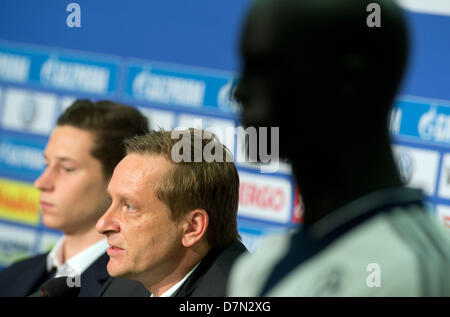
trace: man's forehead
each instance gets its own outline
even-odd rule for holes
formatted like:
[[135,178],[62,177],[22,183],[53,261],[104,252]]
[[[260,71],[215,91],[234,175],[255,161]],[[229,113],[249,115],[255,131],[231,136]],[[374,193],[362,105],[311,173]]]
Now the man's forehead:
[[110,184],[115,187],[116,183],[119,187],[126,186],[132,187],[135,190],[142,186],[146,186],[157,181],[167,169],[169,165],[165,159],[161,156],[155,155],[146,155],[136,154],[128,154],[115,168]]
[[146,179],[142,174],[130,171],[130,173],[114,173],[108,185],[107,191],[112,198],[117,199],[123,201],[131,201],[135,202],[144,200],[148,198],[149,192],[153,187]]
[[48,158],[52,157],[79,159],[85,156],[91,156],[91,151],[94,145],[93,137],[91,133],[74,127],[66,126],[57,126],[51,134],[48,142],[44,151],[44,157]]

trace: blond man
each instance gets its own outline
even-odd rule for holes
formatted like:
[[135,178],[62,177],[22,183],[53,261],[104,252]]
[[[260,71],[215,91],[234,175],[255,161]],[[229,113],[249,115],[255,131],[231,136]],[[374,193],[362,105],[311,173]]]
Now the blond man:
[[[129,139],[125,143],[127,154],[114,171],[108,190],[112,198],[112,204],[108,210],[98,221],[97,230],[106,236],[110,247],[107,251],[110,258],[107,268],[111,276],[140,281],[153,297],[224,296],[229,272],[235,259],[247,249],[240,241],[237,228],[237,218],[239,183],[237,170],[226,148],[214,136],[204,131],[191,129],[183,131],[153,131],[146,135]],[[133,292],[122,279],[111,279],[104,288],[101,296],[128,296]],[[216,159],[212,161],[202,155],[200,161],[195,155],[199,153],[213,155]]]

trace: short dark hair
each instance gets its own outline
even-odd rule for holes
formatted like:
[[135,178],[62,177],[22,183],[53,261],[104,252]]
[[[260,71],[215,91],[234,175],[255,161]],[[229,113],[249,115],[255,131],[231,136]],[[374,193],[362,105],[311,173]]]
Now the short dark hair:
[[107,100],[103,100],[95,102],[85,99],[78,99],[71,106],[67,108],[57,121],[57,126],[62,126],[67,125],[91,132],[94,136],[94,146],[91,150],[91,155],[100,161],[102,165],[105,178],[109,179],[111,177],[115,167],[125,155],[125,150],[123,142],[125,138],[144,134],[149,131],[149,124],[148,120],[140,111],[133,107],[117,103]]
[[[208,131],[193,129],[183,130],[174,138],[171,131],[160,130],[152,131],[144,136],[139,136],[125,140],[127,154],[135,153],[146,155],[162,155],[172,166],[164,176],[160,183],[155,186],[154,190],[157,198],[168,206],[171,212],[171,219],[177,221],[188,212],[197,208],[205,210],[209,217],[209,223],[206,233],[206,238],[211,247],[224,247],[232,241],[240,238],[237,227],[237,219],[239,196],[239,175],[228,149],[218,140],[216,136]],[[210,142],[214,142],[222,147],[223,161],[216,161],[208,162],[203,159],[199,161],[182,162],[174,162],[171,157],[173,146],[182,139],[184,135],[189,135],[191,154],[193,155],[196,146],[201,144],[201,153]]]

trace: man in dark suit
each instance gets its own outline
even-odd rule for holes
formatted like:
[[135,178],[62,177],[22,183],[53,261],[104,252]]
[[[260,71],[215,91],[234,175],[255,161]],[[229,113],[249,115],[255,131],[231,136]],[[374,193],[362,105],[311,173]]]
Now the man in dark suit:
[[127,154],[115,169],[108,188],[113,201],[110,207],[97,223],[97,230],[106,235],[110,248],[106,251],[110,256],[108,271],[111,276],[140,281],[146,290],[128,287],[125,279],[110,279],[102,291],[100,296],[150,296],[155,297],[224,296],[230,269],[236,258],[247,250],[239,240],[237,221],[239,178],[235,164],[227,149],[210,132],[190,129],[181,131],[152,131],[146,135],[125,140]]
[[[50,278],[55,277],[55,269],[48,271],[47,264],[48,252],[19,262],[12,265],[4,270],[0,275],[0,285],[2,285],[2,289],[0,292],[0,296],[5,297],[25,297],[39,290],[37,288]],[[95,260],[80,276],[80,285],[82,285],[79,296],[84,297],[93,297],[97,296],[99,292],[109,277],[106,267],[109,258],[103,250],[102,255]]]
[[38,290],[39,286],[49,278],[63,276],[72,276],[75,284],[79,282],[81,288],[79,296],[97,296],[109,276],[106,269],[108,257],[105,253],[108,246],[103,236],[96,231],[95,224],[109,206],[111,201],[106,189],[115,166],[124,156],[125,151],[121,142],[127,137],[144,134],[148,131],[148,121],[137,109],[107,101],[91,102],[87,100],[77,100],[60,117],[50,137],[44,153],[46,167],[43,173],[35,182],[35,186],[41,191],[40,200],[43,223],[48,227],[63,231],[64,235],[50,252],[38,255],[11,265],[0,273],[0,296],[27,296]]
[[[240,241],[234,241],[224,248],[219,248],[210,251],[200,263],[196,270],[189,277],[186,281],[173,295],[175,297],[222,297],[226,296],[225,288],[231,268],[238,256],[247,253],[246,247]],[[135,281],[118,278],[109,278],[100,293],[101,297],[114,297],[118,296],[131,297],[142,297],[149,296],[152,294],[140,283],[130,283]]]

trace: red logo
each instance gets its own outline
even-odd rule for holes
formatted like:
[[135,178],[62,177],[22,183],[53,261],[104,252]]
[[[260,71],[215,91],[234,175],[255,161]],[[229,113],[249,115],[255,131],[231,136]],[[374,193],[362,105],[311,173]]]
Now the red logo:
[[239,190],[239,207],[256,207],[263,210],[271,210],[275,212],[278,212],[282,211],[286,203],[286,195],[283,189],[278,187],[274,187],[267,185],[261,185],[253,183],[245,182],[241,182]]
[[296,186],[295,189],[294,200],[293,213],[292,222],[295,223],[302,223],[303,221],[304,209],[304,205],[302,200],[301,197],[298,186]]
[[450,216],[445,216],[443,217],[444,223],[444,225],[449,228],[450,228]]

